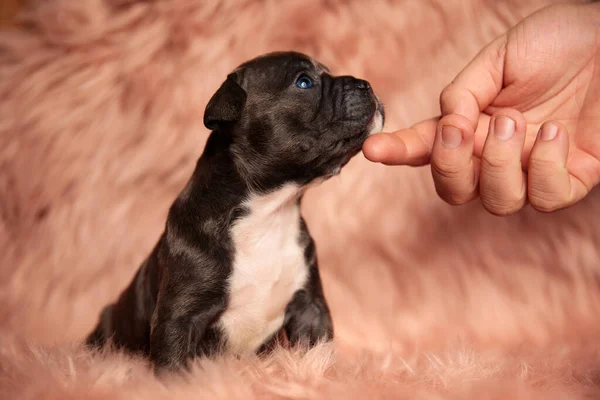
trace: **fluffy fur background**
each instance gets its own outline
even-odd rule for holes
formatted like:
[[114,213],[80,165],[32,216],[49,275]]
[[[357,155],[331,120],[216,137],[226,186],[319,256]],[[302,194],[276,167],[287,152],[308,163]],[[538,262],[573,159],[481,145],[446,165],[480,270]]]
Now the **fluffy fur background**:
[[428,168],[391,168],[370,164],[358,155],[339,177],[308,193],[303,210],[317,243],[325,289],[332,310],[337,336],[335,344],[304,352],[280,350],[267,360],[226,358],[199,364],[189,379],[157,381],[142,362],[116,354],[89,354],[78,343],[95,324],[100,309],[124,288],[162,230],[167,209],[191,173],[208,133],[201,123],[204,105],[232,67],[265,51],[295,49],[314,55],[338,73],[354,74],[369,79],[388,107],[388,131],[436,114],[439,91],[483,45],[528,14],[553,1],[489,1],[398,0],[394,1],[258,0],[189,1],[183,0],[47,0],[30,2],[19,30],[0,32],[0,391],[5,399],[214,398],[292,398],[551,399],[600,398],[600,253],[600,205],[597,191],[576,207],[546,216],[527,210],[506,219],[489,216],[478,203],[452,208],[436,198]]

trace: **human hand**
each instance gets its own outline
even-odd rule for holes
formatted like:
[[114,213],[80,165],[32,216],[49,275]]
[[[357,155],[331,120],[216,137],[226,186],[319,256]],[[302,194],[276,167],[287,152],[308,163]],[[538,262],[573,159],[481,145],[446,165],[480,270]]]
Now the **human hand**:
[[552,6],[534,13],[484,48],[440,95],[441,116],[421,122],[410,128],[391,133],[380,133],[372,136],[364,143],[363,152],[368,160],[389,165],[407,165],[418,166],[430,163],[436,190],[441,198],[451,204],[464,204],[479,196],[485,208],[495,215],[510,215],[530,203],[536,210],[548,212],[569,206],[582,199],[600,180],[600,3]]

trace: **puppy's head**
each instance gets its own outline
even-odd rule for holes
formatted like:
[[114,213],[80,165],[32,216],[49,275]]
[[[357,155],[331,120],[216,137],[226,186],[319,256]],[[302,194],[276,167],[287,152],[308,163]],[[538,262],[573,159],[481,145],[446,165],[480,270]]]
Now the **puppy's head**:
[[230,74],[208,103],[204,117],[206,127],[230,138],[231,150],[238,166],[252,182],[266,189],[289,183],[305,185],[317,179],[327,178],[336,174],[354,156],[359,152],[364,141],[370,134],[381,130],[384,122],[384,109],[367,81],[348,76],[333,76],[327,67],[306,55],[294,52],[277,52],[258,57],[243,64]]

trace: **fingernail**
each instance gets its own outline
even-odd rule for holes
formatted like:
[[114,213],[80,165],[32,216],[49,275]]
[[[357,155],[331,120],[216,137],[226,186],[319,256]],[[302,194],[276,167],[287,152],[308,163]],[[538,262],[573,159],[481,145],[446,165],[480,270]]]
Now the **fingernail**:
[[514,121],[508,117],[500,116],[495,119],[494,126],[494,133],[496,137],[503,140],[507,140],[511,138],[514,134],[516,125]]
[[462,134],[460,130],[455,127],[451,126],[443,126],[441,132],[441,140],[444,147],[450,149],[454,149],[459,147],[462,141]]
[[558,131],[558,127],[555,125],[551,123],[547,123],[542,126],[540,133],[540,136],[541,140],[548,141],[550,141],[554,139],[557,135]]

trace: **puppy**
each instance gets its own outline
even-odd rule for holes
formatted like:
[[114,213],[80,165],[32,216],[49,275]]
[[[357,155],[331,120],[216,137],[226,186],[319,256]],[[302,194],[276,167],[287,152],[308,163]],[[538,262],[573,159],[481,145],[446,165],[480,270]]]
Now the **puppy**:
[[190,358],[215,355],[224,352],[237,354],[262,352],[283,332],[292,345],[303,343],[309,346],[333,339],[333,326],[320,278],[314,243],[300,212],[300,201],[307,188],[337,174],[360,150],[365,138],[383,128],[384,109],[367,81],[348,76],[333,76],[325,66],[308,56],[295,52],[275,52],[258,57],[243,64],[230,73],[205,108],[204,125],[212,131],[191,178],[170,208],[164,231],[153,250],[138,270],[133,280],[116,302],[103,309],[98,325],[85,341],[92,347],[101,347],[110,341],[115,347],[148,356],[156,371],[175,370],[187,365]]

